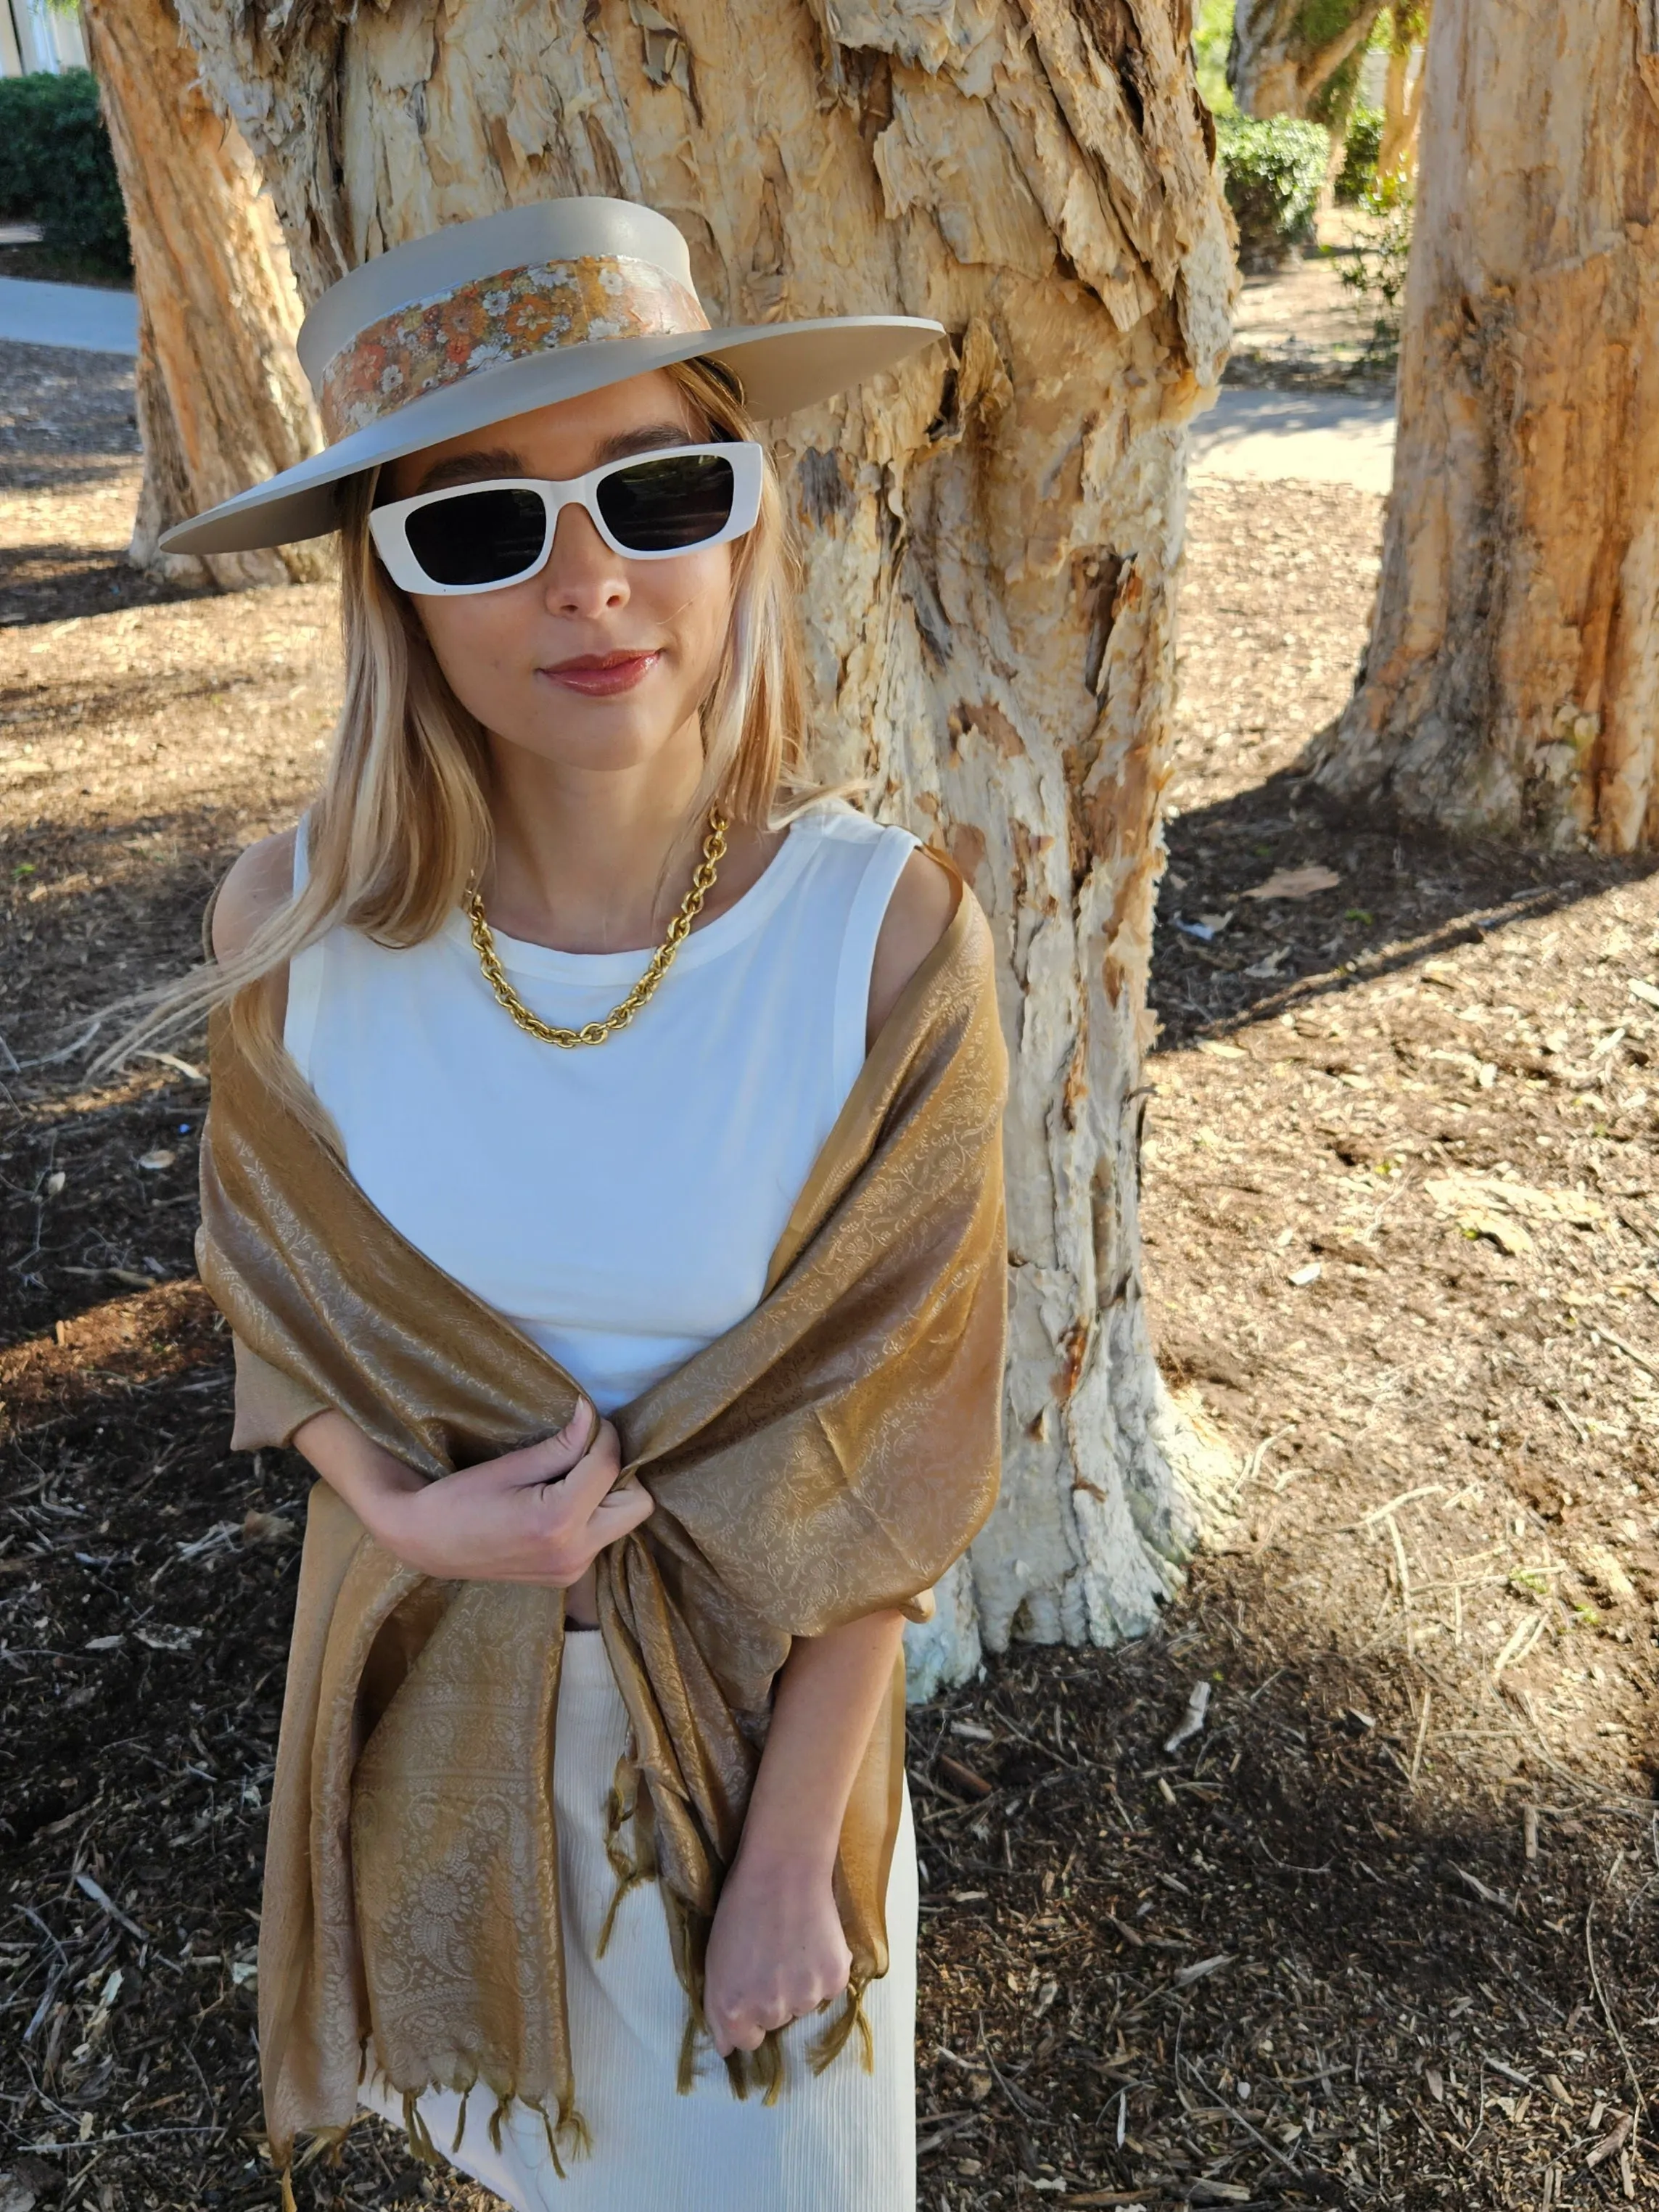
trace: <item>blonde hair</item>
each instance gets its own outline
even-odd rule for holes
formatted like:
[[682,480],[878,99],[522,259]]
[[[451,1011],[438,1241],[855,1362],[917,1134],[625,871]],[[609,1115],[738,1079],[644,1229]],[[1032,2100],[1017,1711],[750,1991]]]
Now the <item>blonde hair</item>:
[[[343,923],[391,947],[410,947],[434,935],[488,866],[492,844],[486,733],[450,690],[407,597],[392,584],[374,553],[368,526],[379,471],[352,478],[344,488],[340,536],[344,690],[321,788],[309,814],[306,884],[260,927],[242,951],[155,994],[143,1020],[94,1062],[94,1073],[116,1067],[136,1046],[175,1031],[207,1010],[223,1007],[237,1043],[263,1076],[315,1126],[319,1114],[280,1042],[270,981],[299,952]],[[769,459],[757,526],[734,544],[732,605],[725,648],[702,713],[704,774],[687,811],[686,851],[714,803],[731,822],[761,830],[779,826],[823,793],[804,776],[804,683],[793,605],[799,567],[787,541],[781,495]],[[757,438],[732,378],[714,363],[693,360],[665,371],[718,440]]]

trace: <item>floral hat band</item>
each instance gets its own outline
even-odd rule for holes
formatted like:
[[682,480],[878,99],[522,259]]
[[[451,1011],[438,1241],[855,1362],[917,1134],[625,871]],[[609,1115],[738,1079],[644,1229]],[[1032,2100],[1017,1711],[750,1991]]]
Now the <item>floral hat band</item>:
[[[520,204],[404,240],[351,268],[311,305],[296,339],[327,442],[323,449],[165,532],[167,553],[220,554],[276,545],[335,531],[347,514],[346,486],[388,462],[614,385],[696,360],[726,371],[759,422],[805,409],[894,368],[945,336],[939,324],[926,317],[871,312],[760,323],[712,324],[699,299],[687,237],[660,211],[619,198],[584,196]],[[860,305],[881,280],[879,270],[802,270],[798,281],[806,299],[851,290]],[[741,300],[745,279],[715,254],[710,276]]]
[[331,444],[416,399],[481,371],[550,349],[604,341],[689,335],[711,328],[694,293],[658,266],[632,256],[592,255],[501,270],[399,307],[360,331],[330,360],[321,374],[317,399],[325,431]]

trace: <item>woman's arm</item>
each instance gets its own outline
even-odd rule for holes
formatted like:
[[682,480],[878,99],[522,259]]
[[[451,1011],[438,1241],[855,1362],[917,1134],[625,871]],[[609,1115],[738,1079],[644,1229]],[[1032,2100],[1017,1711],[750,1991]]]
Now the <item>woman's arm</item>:
[[[704,2010],[718,2051],[757,2048],[768,2029],[785,2025],[846,1989],[851,1962],[833,1893],[833,1872],[847,1802],[890,1680],[904,1620],[899,1612],[884,1610],[815,1638],[797,1640],[778,1679],[769,1734],[745,1820],[739,1851],[724,1884],[709,1938]],[[905,988],[943,935],[956,910],[958,886],[948,872],[919,853],[908,860],[890,898],[873,959],[867,1011],[866,1043],[872,1044]]]
[[655,1508],[647,1492],[635,1480],[616,1488],[621,1464],[617,1431],[583,1401],[566,1428],[552,1437],[430,1482],[368,1438],[344,1416],[331,1411],[315,1415],[296,1430],[292,1443],[346,1503],[376,1540],[402,1561],[435,1578],[530,1583],[569,1589],[585,1577],[599,1552],[643,1522]]
[[832,1887],[842,1821],[862,1758],[891,1680],[904,1616],[894,1611],[877,1613],[817,1638],[797,1639],[778,1679],[769,1737],[745,1820],[739,1851],[723,1886],[707,1950],[705,2014],[718,2052],[757,2049],[767,2031],[806,2014],[847,1988],[851,1961]]

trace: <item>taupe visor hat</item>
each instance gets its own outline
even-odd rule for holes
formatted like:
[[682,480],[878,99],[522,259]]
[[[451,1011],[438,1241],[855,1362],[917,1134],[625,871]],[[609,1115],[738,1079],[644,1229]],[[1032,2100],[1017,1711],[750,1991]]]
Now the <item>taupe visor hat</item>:
[[763,419],[803,409],[896,363],[945,333],[935,321],[873,315],[713,330],[695,291],[685,240],[672,222],[647,207],[608,198],[576,198],[533,204],[446,228],[367,261],[328,289],[305,318],[297,343],[329,443],[319,453],[166,532],[163,550],[201,554],[248,550],[323,534],[337,526],[339,488],[363,470],[539,407],[691,358],[715,361],[737,378],[750,412]]

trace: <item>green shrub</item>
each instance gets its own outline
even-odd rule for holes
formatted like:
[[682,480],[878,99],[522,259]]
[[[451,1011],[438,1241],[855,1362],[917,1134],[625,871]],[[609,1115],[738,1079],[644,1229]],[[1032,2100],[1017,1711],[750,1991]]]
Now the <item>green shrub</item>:
[[1351,258],[1338,273],[1358,308],[1370,313],[1374,322],[1366,355],[1373,365],[1389,367],[1397,362],[1414,218],[1414,191],[1409,171],[1402,166],[1392,174],[1374,179],[1356,205],[1361,221],[1356,225]]
[[1235,0],[1200,0],[1195,13],[1193,42],[1196,79],[1201,98],[1217,118],[1235,114],[1237,106],[1226,79],[1226,63],[1234,26]]
[[1280,118],[1262,121],[1233,118],[1217,120],[1225,194],[1238,227],[1240,265],[1248,273],[1262,273],[1278,268],[1313,234],[1315,216],[1329,157],[1329,135],[1321,125]]
[[124,277],[131,270],[125,210],[108,137],[100,112],[95,79],[86,70],[71,70],[57,76],[38,73],[0,81],[0,217],[40,223],[46,252],[111,277]]
[[1376,185],[1377,159],[1385,118],[1382,108],[1358,105],[1351,112],[1346,129],[1345,160],[1335,186],[1335,199],[1345,204],[1358,204]]

